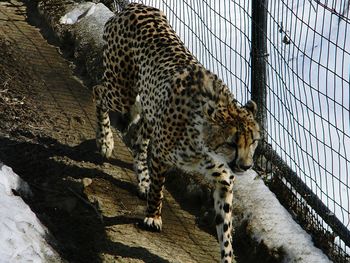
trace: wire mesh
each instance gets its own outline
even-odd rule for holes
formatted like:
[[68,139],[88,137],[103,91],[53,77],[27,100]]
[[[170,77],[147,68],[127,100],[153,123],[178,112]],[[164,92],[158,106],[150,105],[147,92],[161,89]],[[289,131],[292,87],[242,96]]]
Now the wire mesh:
[[[349,1],[292,1],[270,1],[268,9],[268,28],[267,33],[269,58],[268,63],[267,103],[268,119],[268,140],[274,149],[297,175],[343,224],[349,231],[349,209],[350,129],[350,102],[349,85],[350,39]],[[315,216],[325,230],[333,234],[336,244],[349,254],[349,248],[345,244],[323,219],[327,215]]]
[[143,1],[130,1],[133,2],[138,2],[159,8],[166,14],[170,23],[186,45],[205,67],[219,75],[225,83],[232,87],[234,93],[240,102],[246,101],[249,95],[250,77],[250,46],[249,42],[250,36],[250,21],[249,17],[250,3],[244,0],[234,1],[198,0],[190,0],[186,1],[176,0],[169,1],[151,0],[145,0]]
[[[287,206],[304,211],[304,224],[313,225],[322,232],[328,243],[327,250],[331,246],[341,254],[346,263],[350,249],[333,229],[323,219],[333,214],[349,232],[350,226],[349,210],[350,204],[350,91],[350,0],[281,0],[268,2],[267,13],[267,30],[265,36],[267,40],[267,103],[265,109],[267,113],[267,142],[300,181],[327,207],[328,215],[317,214],[306,197],[301,194],[278,173],[279,167],[273,167],[271,175],[276,177],[285,190],[290,192]],[[231,89],[238,100],[243,103],[249,99],[251,91],[251,26],[252,22],[251,11],[251,1],[241,0],[145,0],[132,2],[139,2],[156,7],[164,11],[173,27],[185,44],[190,49],[203,65],[220,76]],[[338,258],[331,256],[338,262],[343,262]]]

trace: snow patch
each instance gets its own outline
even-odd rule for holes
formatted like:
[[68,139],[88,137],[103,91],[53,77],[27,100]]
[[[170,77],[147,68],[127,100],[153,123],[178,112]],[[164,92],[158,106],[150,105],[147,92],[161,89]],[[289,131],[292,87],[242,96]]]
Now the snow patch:
[[42,225],[35,215],[21,197],[14,195],[12,191],[14,190],[28,197],[32,195],[29,185],[24,181],[9,167],[0,163],[0,250],[0,262],[48,262],[62,262],[58,255],[47,242],[45,239],[47,232],[46,228]]
[[101,3],[96,4],[90,3],[94,5],[87,12],[86,10],[86,15],[79,17],[75,30],[80,37],[81,38],[85,38],[90,39],[92,34],[93,35],[97,34],[102,36],[105,23],[113,16],[114,16],[114,13],[107,8],[106,6]]
[[321,250],[315,247],[310,236],[295,222],[291,216],[279,202],[274,194],[268,188],[264,183],[257,175],[254,171],[249,171],[241,175],[237,175],[234,188],[234,200],[233,204],[234,210],[243,212],[243,220],[248,220],[248,227],[254,238],[259,243],[263,241],[266,246],[272,250],[282,248],[287,253],[283,262],[288,262],[299,263],[303,262],[308,263],[325,263],[331,262]]
[[4,191],[7,195],[13,195],[12,190],[14,190],[20,193],[26,197],[28,197],[32,196],[32,193],[28,184],[24,181],[16,174],[15,174],[11,168],[1,163],[0,164],[0,187],[3,187]]
[[62,17],[60,19],[60,24],[64,24],[71,25],[76,23],[81,19],[84,17],[87,17],[91,15],[95,12],[96,6],[96,4],[89,2],[85,3],[80,4],[73,9]]

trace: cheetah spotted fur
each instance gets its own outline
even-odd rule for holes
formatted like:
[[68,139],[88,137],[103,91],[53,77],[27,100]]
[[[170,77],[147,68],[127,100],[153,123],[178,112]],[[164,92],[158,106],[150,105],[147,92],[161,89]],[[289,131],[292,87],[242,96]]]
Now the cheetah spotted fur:
[[[232,192],[235,173],[250,169],[253,164],[253,155],[260,137],[259,127],[254,118],[257,108],[253,101],[249,101],[243,106],[239,106],[227,87],[216,75],[205,69],[184,45],[169,24],[164,14],[155,8],[134,3],[128,5],[123,11],[115,15],[105,24],[104,39],[106,43],[104,50],[104,69],[103,84],[93,87],[97,114],[96,142],[100,153],[107,158],[111,156],[114,146],[109,117],[110,110],[126,114],[138,127],[136,143],[138,150],[134,157],[134,164],[138,179],[138,189],[141,196],[147,197],[147,210],[144,225],[150,229],[161,231],[162,225],[161,213],[165,175],[169,168],[176,167],[186,171],[200,173],[214,184],[214,205],[216,213],[216,227],[221,253],[221,262],[231,262],[233,258],[231,235],[232,230],[231,215],[233,196]],[[149,143],[152,146],[148,152]]]

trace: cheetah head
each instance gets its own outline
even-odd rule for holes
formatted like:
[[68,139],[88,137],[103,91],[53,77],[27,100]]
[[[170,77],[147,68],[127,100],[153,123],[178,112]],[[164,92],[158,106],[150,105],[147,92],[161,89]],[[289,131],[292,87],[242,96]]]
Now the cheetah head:
[[209,149],[225,160],[233,172],[242,172],[250,169],[253,165],[253,156],[259,140],[260,136],[259,126],[255,119],[257,107],[254,101],[249,101],[242,107],[240,107],[234,102],[224,105],[220,105],[220,103],[214,103],[208,102],[205,107],[204,110],[208,121],[203,130],[204,134],[204,142]]

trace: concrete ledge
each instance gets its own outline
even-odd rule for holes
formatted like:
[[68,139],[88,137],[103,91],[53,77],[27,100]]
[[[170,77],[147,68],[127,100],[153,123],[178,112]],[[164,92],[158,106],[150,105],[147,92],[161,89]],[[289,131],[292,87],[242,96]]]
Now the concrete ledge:
[[249,237],[261,246],[265,246],[273,254],[280,258],[282,262],[306,262],[311,263],[330,262],[326,255],[319,249],[314,246],[310,235],[303,230],[300,225],[296,223],[288,212],[279,202],[276,197],[268,188],[253,170],[252,171],[236,177],[236,183],[234,189],[234,202],[233,206],[234,212],[234,220],[240,226],[244,226],[244,230]]
[[[237,231],[235,242],[240,242],[239,237],[243,237],[242,233],[246,233],[244,238],[248,237],[249,241],[244,241],[251,247],[247,249],[255,258],[260,257],[259,262],[299,262],[316,263],[330,262],[321,250],[314,247],[310,236],[293,220],[291,216],[279,203],[275,196],[265,185],[261,179],[255,179],[255,172],[251,172],[237,177],[234,189],[234,221]],[[58,5],[56,0],[39,1],[38,10],[48,24],[63,47],[70,50],[80,71],[85,72],[92,85],[98,84],[103,71],[102,62],[102,50],[103,46],[102,35],[104,23],[114,14],[102,4],[97,4],[89,2],[78,4],[68,0],[61,0]],[[184,185],[183,180],[174,178],[182,185],[182,190],[188,198],[198,197],[203,203],[208,203],[208,191],[202,181],[198,186],[198,180],[186,179],[188,183]],[[182,174],[179,178],[187,177]]]

